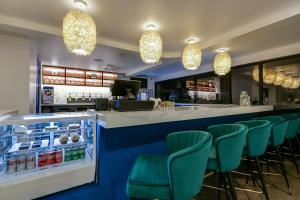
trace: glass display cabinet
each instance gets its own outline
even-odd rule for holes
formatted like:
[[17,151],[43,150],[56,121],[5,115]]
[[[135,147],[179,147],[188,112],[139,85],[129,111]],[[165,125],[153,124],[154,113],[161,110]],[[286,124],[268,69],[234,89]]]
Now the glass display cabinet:
[[[63,114],[52,114],[17,116],[0,116],[0,194],[13,199],[30,199],[35,198],[94,181],[96,174],[96,116],[89,113],[67,113]],[[23,193],[25,188],[26,194]]]

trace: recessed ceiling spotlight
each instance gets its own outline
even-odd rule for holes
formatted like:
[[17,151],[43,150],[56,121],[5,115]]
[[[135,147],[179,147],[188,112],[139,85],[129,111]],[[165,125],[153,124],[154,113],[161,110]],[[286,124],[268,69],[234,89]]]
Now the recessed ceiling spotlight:
[[191,44],[199,42],[201,40],[197,37],[189,37],[191,38],[187,38],[184,42],[187,44]]
[[86,9],[87,7],[87,3],[83,0],[75,0],[73,1],[76,7],[80,9]]
[[220,48],[214,51],[219,53],[226,52],[230,49],[226,47],[221,47],[223,48]]
[[145,30],[159,30],[160,29],[160,25],[159,27],[158,23],[151,21],[149,21],[147,22],[142,25],[142,29]]

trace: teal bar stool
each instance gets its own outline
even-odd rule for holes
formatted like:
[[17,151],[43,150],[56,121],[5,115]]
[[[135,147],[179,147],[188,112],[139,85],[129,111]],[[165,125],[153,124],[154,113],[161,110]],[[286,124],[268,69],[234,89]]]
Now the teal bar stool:
[[282,156],[280,152],[279,147],[284,143],[286,132],[289,122],[282,117],[280,116],[269,116],[265,117],[261,117],[252,119],[255,120],[266,120],[270,122],[271,122],[272,126],[270,139],[269,146],[274,147],[276,151],[277,158],[280,165],[281,171],[282,174],[285,180],[286,185],[290,193],[291,193],[290,188],[290,186],[287,174],[286,169],[285,163],[283,161]]
[[288,126],[287,128],[285,137],[288,143],[289,149],[291,151],[292,157],[292,161],[297,171],[297,174],[300,175],[300,173],[299,168],[297,162],[297,157],[294,150],[294,146],[292,144],[292,140],[294,140],[295,139],[297,134],[298,128],[300,121],[300,116],[299,118],[297,114],[284,114],[279,116],[283,117],[285,120],[289,121]]
[[212,137],[209,133],[201,131],[185,131],[169,134],[167,137],[167,145],[169,153],[169,156],[147,155],[142,155],[138,157],[128,178],[127,185],[127,195],[131,198],[170,200],[189,200],[197,194],[201,188],[206,167],[208,156],[212,141]]
[[272,125],[270,121],[264,120],[251,120],[249,121],[245,121],[237,122],[237,124],[242,124],[244,125],[248,128],[247,135],[246,149],[245,154],[247,155],[248,161],[248,170],[250,170],[252,176],[253,176],[253,172],[251,168],[251,166],[250,159],[254,158],[259,178],[261,183],[262,189],[266,199],[269,200],[269,197],[261,167],[260,166],[258,157],[264,155],[266,151],[269,142],[271,131]]
[[[236,192],[233,183],[231,172],[232,171],[237,168],[240,164],[241,159],[246,141],[246,136],[247,130],[246,126],[239,124],[224,124],[220,125],[216,125],[208,127],[208,132],[212,134],[213,138],[213,144],[211,148],[208,160],[207,166],[207,170],[212,170],[218,172],[220,177],[219,180],[219,186],[220,188],[223,182],[225,192],[227,198],[227,190],[226,181],[227,183],[226,176],[227,176],[228,181],[232,198],[235,200],[237,199]],[[220,197],[220,191],[219,193],[219,199]]]
[[[300,136],[300,122],[298,125],[297,134],[295,138],[297,143],[298,153],[299,155],[300,151],[300,138],[299,140]],[[296,113],[298,117],[300,117],[300,113]]]

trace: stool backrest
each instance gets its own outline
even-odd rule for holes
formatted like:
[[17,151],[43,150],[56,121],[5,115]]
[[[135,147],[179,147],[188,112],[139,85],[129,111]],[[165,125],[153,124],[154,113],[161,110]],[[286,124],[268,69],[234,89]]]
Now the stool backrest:
[[287,128],[285,137],[288,138],[293,138],[295,137],[297,133],[300,120],[300,117],[296,114],[284,114],[279,116],[283,117],[285,120],[289,121]]
[[246,142],[246,138],[247,130],[246,126],[239,124],[225,124],[221,125],[216,125],[208,127],[208,131],[212,134],[213,138],[214,146],[215,144],[219,165],[219,169],[223,172],[231,171],[235,169],[239,166],[241,158]]
[[284,141],[286,132],[287,131],[287,127],[289,123],[289,121],[285,120],[283,117],[279,116],[269,116],[265,117],[260,117],[252,119],[254,120],[265,120],[270,121],[272,125],[272,129],[270,139],[271,145],[278,146],[278,145],[282,145]]
[[167,145],[170,153],[168,157],[168,170],[172,194],[174,200],[189,200],[195,196],[199,191],[202,186],[203,180],[204,175],[207,163],[209,151],[211,147],[212,137],[209,133],[201,131],[185,131],[169,134],[167,137]]
[[247,135],[247,154],[251,157],[255,157],[263,155],[265,152],[269,142],[272,125],[270,121],[264,120],[251,120],[249,121],[245,121],[237,122],[238,124],[242,124],[246,126],[248,128]]

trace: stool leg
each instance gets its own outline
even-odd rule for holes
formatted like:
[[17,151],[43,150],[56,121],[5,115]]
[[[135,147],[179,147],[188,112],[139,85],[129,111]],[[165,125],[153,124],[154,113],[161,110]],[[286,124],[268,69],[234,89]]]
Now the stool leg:
[[[219,173],[219,177],[218,188],[222,188],[221,187],[223,180],[223,174],[221,173]],[[219,189],[218,194],[218,200],[222,199],[221,198],[221,192]]]
[[275,147],[276,151],[276,152],[280,165],[285,181],[289,191],[291,193],[290,189],[290,185],[288,179],[286,170],[285,165],[283,162],[282,157],[280,153],[279,148],[278,146]]
[[223,173],[223,184],[226,196],[226,200],[230,200],[230,198],[228,194],[227,187],[227,183],[226,178]]
[[232,177],[231,172],[227,172],[226,175],[227,173],[227,177],[228,179],[229,185],[231,192],[231,193],[233,200],[237,200],[236,190],[235,189]]
[[295,138],[296,138],[297,146],[298,153],[300,153],[300,144],[299,135],[297,134]]
[[262,188],[266,198],[266,200],[269,200],[269,197],[265,182],[261,169],[258,158],[256,156],[255,158],[255,162],[257,167],[259,178],[261,182],[263,188]]
[[294,165],[295,165],[296,171],[297,169],[297,174],[300,175],[300,174],[297,162],[297,158],[295,154],[294,149],[291,142],[291,139],[288,139],[288,143],[291,150],[291,151],[293,158],[292,160]]

